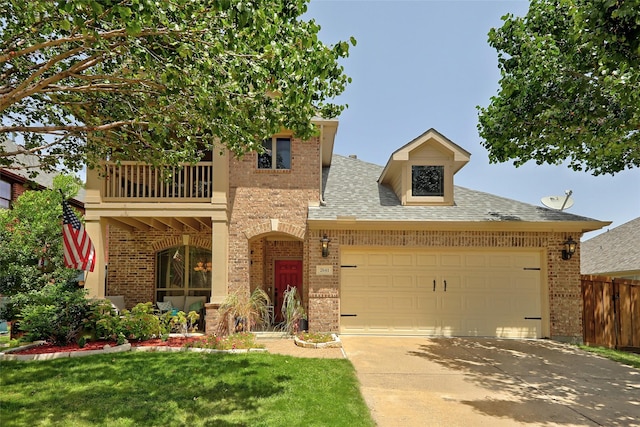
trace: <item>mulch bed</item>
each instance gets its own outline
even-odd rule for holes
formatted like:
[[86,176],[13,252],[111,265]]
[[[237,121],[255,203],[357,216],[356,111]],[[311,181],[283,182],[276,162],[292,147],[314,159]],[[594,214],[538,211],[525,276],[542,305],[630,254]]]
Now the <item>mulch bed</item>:
[[[114,348],[117,344],[113,341],[106,341],[100,340],[87,342],[84,347],[80,348],[77,343],[64,346],[60,346],[49,343],[44,344],[20,351],[12,352],[12,354],[28,355],[35,354],[41,354],[63,352],[79,352],[93,350],[102,350],[106,344]],[[160,339],[154,339],[143,341],[130,341],[132,347],[154,346],[161,347],[183,347],[185,344],[202,340],[202,337],[171,337],[164,341]]]

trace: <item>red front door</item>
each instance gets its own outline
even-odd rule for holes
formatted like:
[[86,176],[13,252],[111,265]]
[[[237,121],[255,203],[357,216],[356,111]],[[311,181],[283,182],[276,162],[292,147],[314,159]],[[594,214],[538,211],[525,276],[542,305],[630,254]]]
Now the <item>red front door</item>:
[[298,260],[280,260],[275,262],[275,273],[274,296],[274,315],[276,323],[282,322],[283,320],[281,309],[283,301],[283,294],[288,285],[297,287],[298,295],[302,296],[302,261]]

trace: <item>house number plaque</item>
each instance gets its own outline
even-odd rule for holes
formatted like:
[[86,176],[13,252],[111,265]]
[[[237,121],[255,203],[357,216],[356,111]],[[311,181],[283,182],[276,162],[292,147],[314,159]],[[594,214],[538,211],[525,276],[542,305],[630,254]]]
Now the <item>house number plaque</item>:
[[316,275],[333,275],[333,266],[331,265],[317,265],[316,268]]

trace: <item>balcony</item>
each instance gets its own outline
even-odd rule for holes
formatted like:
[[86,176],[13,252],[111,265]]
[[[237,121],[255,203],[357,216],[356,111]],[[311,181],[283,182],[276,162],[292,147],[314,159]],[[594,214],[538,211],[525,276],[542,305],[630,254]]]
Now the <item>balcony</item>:
[[156,167],[142,163],[124,161],[119,164],[108,162],[104,164],[103,177],[102,200],[108,202],[206,202],[211,200],[213,193],[213,167],[211,162],[202,162],[194,164],[183,164],[178,167]]

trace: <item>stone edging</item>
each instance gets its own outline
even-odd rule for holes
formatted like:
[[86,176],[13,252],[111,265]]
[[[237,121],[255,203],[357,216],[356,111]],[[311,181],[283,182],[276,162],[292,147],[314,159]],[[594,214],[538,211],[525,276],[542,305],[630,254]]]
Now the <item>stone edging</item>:
[[[267,350],[262,348],[250,349],[244,349],[222,350],[193,347],[189,348],[181,347],[155,346],[150,346],[132,347],[130,342],[122,345],[112,347],[106,344],[103,349],[68,352],[64,352],[22,355],[9,353],[11,352],[0,353],[0,360],[14,360],[21,361],[44,360],[50,360],[62,358],[79,357],[101,354],[117,353],[130,351],[147,352],[186,352],[184,351],[203,353],[238,353],[261,352],[267,352]],[[29,345],[12,349],[15,352],[40,345],[44,342],[38,342]]]
[[[13,354],[9,352],[0,353],[0,360],[16,360],[20,361],[43,360],[50,360],[62,358],[90,356],[96,354],[115,353],[129,351],[132,349],[131,344],[127,343],[122,345],[112,347],[106,344],[103,349],[68,352],[45,353],[41,354],[29,354],[25,355],[17,354]],[[25,346],[12,349],[15,352],[40,345],[42,342],[35,343]]]
[[322,343],[317,343],[309,342],[301,340],[296,336],[294,338],[295,345],[305,348],[342,348],[342,343],[339,337],[335,334],[331,334],[333,341]]

